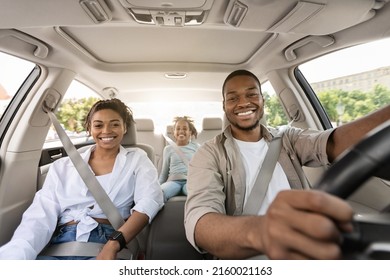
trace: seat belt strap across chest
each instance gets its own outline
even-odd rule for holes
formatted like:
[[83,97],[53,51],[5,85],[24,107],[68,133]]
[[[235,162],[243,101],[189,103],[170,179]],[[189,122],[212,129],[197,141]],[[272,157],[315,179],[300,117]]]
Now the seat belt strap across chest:
[[250,194],[244,206],[243,214],[252,215],[257,215],[265,196],[268,189],[269,183],[271,179],[281,150],[282,144],[282,133],[273,138],[270,144],[262,165],[258,173],[254,184]]
[[124,224],[124,220],[115,206],[96,178],[75,147],[58,121],[55,115],[51,110],[47,112],[63,144],[64,148],[75,167],[79,173],[84,182],[107,217],[113,227],[117,229]]
[[186,166],[188,166],[189,162],[189,161],[177,144],[171,139],[168,136],[164,135],[164,137],[168,143],[169,144],[173,147],[175,151],[181,159]]

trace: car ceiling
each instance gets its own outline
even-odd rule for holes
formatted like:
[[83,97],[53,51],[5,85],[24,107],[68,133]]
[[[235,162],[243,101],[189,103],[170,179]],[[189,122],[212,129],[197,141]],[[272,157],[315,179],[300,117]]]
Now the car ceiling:
[[[242,0],[238,1],[206,0],[182,0],[170,1],[148,0],[38,0],[0,0],[0,47],[9,52],[24,56],[46,66],[67,68],[75,72],[79,80],[107,97],[116,95],[126,101],[142,101],[159,98],[164,99],[172,97],[185,99],[190,94],[192,99],[207,100],[219,100],[222,82],[227,73],[239,68],[247,68],[263,78],[269,72],[287,65],[294,65],[321,52],[327,52],[344,46],[344,41],[351,45],[375,36],[389,36],[390,25],[388,1],[362,0],[316,0],[304,1],[282,0]],[[204,16],[204,23],[181,26],[180,22]],[[138,23],[138,19],[153,19],[162,24]],[[354,26],[364,24],[368,27],[356,33]],[[375,24],[376,32],[370,32],[371,24]]]

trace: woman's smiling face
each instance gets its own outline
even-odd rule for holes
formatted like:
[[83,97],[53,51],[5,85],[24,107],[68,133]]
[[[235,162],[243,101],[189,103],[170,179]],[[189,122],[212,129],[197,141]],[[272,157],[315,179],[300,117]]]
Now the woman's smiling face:
[[120,115],[115,111],[111,109],[102,109],[94,113],[91,120],[91,129],[90,133],[95,141],[97,146],[101,148],[108,149],[114,149],[118,148],[121,143],[123,136],[126,132],[124,122]]

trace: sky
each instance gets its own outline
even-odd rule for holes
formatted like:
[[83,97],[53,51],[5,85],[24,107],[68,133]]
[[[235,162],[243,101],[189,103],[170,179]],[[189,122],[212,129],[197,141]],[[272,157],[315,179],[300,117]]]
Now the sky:
[[10,96],[13,96],[25,79],[34,67],[34,64],[30,62],[22,60],[0,52],[0,83],[5,89]]
[[[386,39],[380,41],[340,51],[333,54],[330,54],[322,58],[317,59],[315,63],[309,63],[302,65],[299,67],[308,81],[315,82],[332,79],[338,77],[354,74],[367,71],[386,66],[390,66],[390,39]],[[363,52],[365,55],[361,55]]]

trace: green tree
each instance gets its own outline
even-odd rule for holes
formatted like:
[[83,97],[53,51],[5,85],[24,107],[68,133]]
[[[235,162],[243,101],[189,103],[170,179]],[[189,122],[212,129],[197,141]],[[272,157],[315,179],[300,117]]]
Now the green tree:
[[382,85],[375,85],[375,86],[372,92],[369,93],[372,94],[373,103],[377,109],[387,104],[390,104],[390,90],[386,87]]
[[325,111],[326,111],[331,122],[337,122],[338,120],[337,104],[340,102],[343,104],[342,98],[345,94],[346,93],[341,90],[329,90],[331,91],[319,92],[318,97]]
[[263,94],[265,102],[265,114],[267,122],[268,125],[274,127],[281,126],[279,125],[287,124],[288,122],[287,118],[282,106],[281,105],[277,96],[275,95],[270,95],[266,92],[263,93]]
[[[318,97],[331,122],[336,123],[339,121],[339,116],[341,118],[342,123],[346,123],[366,115],[371,112],[376,110],[385,105],[390,103],[390,90],[386,87],[382,85],[376,85],[371,92],[363,92],[359,90],[347,91],[338,89],[319,92]],[[276,95],[271,95],[266,92],[263,93],[265,104],[265,113],[268,125],[276,127],[287,123],[288,121],[285,113]],[[340,116],[337,108],[340,103],[343,109],[341,110],[342,115]]]
[[90,109],[95,102],[99,100],[98,98],[94,97],[87,97],[89,98],[75,99],[65,99],[62,103],[57,113],[57,117],[59,122],[63,124],[66,130],[73,131],[78,133],[84,131],[84,122],[87,115]]
[[337,122],[339,117],[337,110],[337,106],[340,102],[343,106],[343,110],[341,118],[343,123],[351,121],[366,115],[371,112],[385,105],[390,103],[390,90],[381,85],[376,85],[372,92],[363,92],[359,90],[348,91],[340,90],[331,90],[318,93],[318,97],[329,117],[332,122]]

